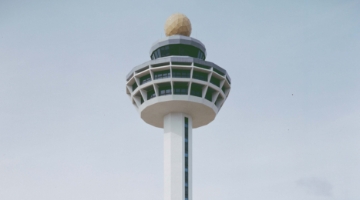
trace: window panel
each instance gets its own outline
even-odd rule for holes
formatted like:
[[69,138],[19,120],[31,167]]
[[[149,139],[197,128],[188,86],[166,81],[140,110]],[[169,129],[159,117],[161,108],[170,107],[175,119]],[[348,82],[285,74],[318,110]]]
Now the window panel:
[[174,94],[181,95],[187,95],[188,93],[188,85],[186,84],[179,84],[175,83],[174,86]]
[[214,91],[214,90],[209,87],[206,93],[205,98],[206,99],[211,102],[212,102],[212,98]]
[[134,84],[133,83],[132,87],[133,92],[138,86],[135,81]]
[[195,58],[199,58],[205,60],[205,58],[204,54],[201,50],[196,47],[190,45],[180,44],[169,44],[171,45],[164,46],[157,49],[153,52],[155,59],[161,57],[172,56],[187,56]]
[[155,91],[153,90],[149,90],[147,93],[147,100],[151,99],[152,98],[156,97]]
[[164,70],[166,71],[155,72],[154,75],[154,79],[171,78],[170,77],[170,70]]
[[190,70],[178,70],[174,69],[172,72],[172,76],[178,78],[190,78]]
[[211,77],[211,78],[210,82],[215,85],[219,87],[220,87],[220,80],[214,77]]
[[206,81],[208,80],[208,74],[196,71],[194,71],[193,74],[193,78],[196,79]]
[[194,96],[201,97],[202,97],[202,87],[204,86],[197,84],[193,83],[191,86],[191,89],[190,94]]
[[140,84],[142,85],[143,84],[151,81],[151,77],[149,73],[148,75],[146,75],[140,78]]
[[171,86],[169,85],[165,86],[160,86],[159,89],[159,95],[162,96],[167,95],[171,95],[172,94],[171,91]]

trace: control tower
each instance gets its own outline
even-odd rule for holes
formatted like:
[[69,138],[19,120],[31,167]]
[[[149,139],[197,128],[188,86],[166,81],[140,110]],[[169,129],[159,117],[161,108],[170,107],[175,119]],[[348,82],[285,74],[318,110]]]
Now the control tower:
[[149,52],[151,60],[144,63],[133,68],[126,77],[126,92],[143,120],[150,125],[164,129],[164,200],[192,200],[192,129],[206,125],[213,121],[227,98],[229,94],[231,86],[231,80],[225,69],[224,69],[212,62],[206,61],[206,49],[203,43],[196,39],[190,37],[192,28],[190,21],[185,15],[178,13],[170,16],[165,23],[165,31],[166,37],[153,44]]

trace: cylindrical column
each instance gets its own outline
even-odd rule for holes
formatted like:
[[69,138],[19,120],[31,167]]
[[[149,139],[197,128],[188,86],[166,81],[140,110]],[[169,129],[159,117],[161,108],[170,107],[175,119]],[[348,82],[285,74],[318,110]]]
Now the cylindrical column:
[[164,200],[192,200],[192,120],[191,116],[181,113],[169,113],[164,118]]

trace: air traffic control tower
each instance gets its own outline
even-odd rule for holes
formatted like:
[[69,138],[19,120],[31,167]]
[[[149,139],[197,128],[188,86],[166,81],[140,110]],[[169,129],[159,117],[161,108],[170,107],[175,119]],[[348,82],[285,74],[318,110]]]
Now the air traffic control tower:
[[168,18],[165,25],[165,31],[166,37],[156,42],[149,51],[151,60],[135,67],[129,73],[126,78],[126,92],[143,120],[150,125],[164,129],[164,200],[192,200],[192,129],[206,125],[213,121],[220,110],[229,94],[231,86],[231,80],[226,70],[211,62],[205,61],[206,57],[206,50],[204,45],[198,40],[190,37],[191,31],[191,24],[189,19],[185,15],[177,13]]

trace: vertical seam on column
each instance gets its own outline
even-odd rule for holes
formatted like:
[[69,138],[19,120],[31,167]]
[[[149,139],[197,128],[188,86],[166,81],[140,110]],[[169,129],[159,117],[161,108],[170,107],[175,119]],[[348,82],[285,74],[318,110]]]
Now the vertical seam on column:
[[188,135],[189,137],[188,128],[188,119],[186,116],[184,119],[184,140],[185,146],[184,151],[185,163],[184,161],[185,167],[184,165],[185,173],[185,182],[184,186],[185,188],[184,193],[185,191],[184,197],[185,195],[185,200],[188,200],[189,192],[189,146]]

